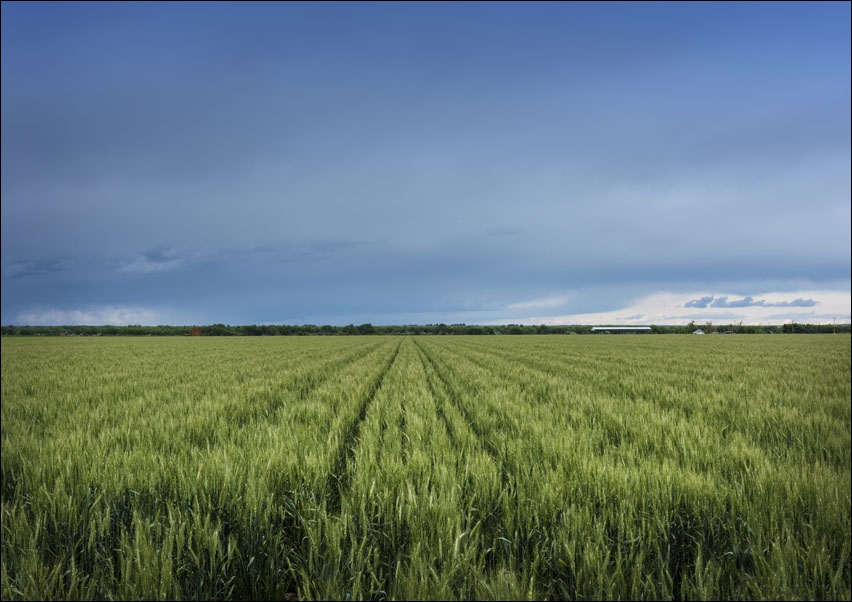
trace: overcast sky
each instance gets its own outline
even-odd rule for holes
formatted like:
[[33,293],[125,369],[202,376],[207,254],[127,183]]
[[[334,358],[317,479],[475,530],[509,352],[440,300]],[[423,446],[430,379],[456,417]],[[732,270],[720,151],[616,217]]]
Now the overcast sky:
[[356,3],[70,3],[2,2],[2,324],[347,324],[506,323],[629,324],[850,322],[850,2],[673,3]]

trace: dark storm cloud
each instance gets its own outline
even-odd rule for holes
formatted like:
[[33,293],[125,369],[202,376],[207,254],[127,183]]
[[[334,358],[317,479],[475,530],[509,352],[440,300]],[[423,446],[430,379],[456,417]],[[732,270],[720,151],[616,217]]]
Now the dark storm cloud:
[[33,276],[54,274],[61,272],[66,269],[65,262],[59,259],[53,259],[49,260],[31,260],[13,261],[3,264],[3,280],[11,280]]
[[[590,3],[12,3],[2,4],[2,229],[4,321],[26,314],[37,303],[59,308],[49,316],[73,315],[76,307],[156,305],[164,316],[171,306],[221,322],[261,322],[295,316],[308,321],[439,315],[496,320],[528,311],[587,311],[616,309],[652,291],[681,291],[690,309],[768,307],[756,296],[780,291],[790,298],[777,307],[807,308],[818,299],[811,290],[847,288],[850,269],[850,112],[848,4],[623,3],[617,9]],[[705,291],[726,291],[730,297],[704,296]],[[571,298],[565,308],[547,303]]]

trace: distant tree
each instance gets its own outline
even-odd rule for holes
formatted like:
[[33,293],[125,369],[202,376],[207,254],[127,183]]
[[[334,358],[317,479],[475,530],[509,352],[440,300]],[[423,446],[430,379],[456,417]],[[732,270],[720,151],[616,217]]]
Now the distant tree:
[[226,336],[232,334],[231,329],[225,325],[221,323],[217,323],[204,327],[202,330],[206,336]]

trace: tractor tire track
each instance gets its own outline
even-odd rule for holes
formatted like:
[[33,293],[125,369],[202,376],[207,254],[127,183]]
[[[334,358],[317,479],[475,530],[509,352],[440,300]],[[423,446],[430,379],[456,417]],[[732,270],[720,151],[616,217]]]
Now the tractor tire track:
[[352,464],[361,426],[366,416],[369,407],[381,387],[383,381],[393,365],[399,353],[401,343],[397,343],[395,349],[370,386],[367,393],[361,401],[356,418],[344,436],[336,453],[336,457],[326,483],[326,505],[329,511],[335,513],[340,512],[343,493],[349,488],[352,476]]
[[[234,429],[255,425],[263,421],[273,421],[277,412],[293,401],[304,401],[319,387],[336,373],[379,350],[380,346],[374,343],[347,350],[344,354],[310,364],[303,369],[288,373],[286,367],[282,371],[283,376],[274,381],[276,390],[273,394],[251,395],[242,398],[240,405],[229,408],[227,415],[227,424]],[[271,381],[267,373],[238,382],[234,387],[239,397],[239,392],[257,388],[259,382],[265,384]],[[203,444],[207,439],[201,438]],[[271,369],[276,369],[274,364]]]
[[478,442],[499,468],[504,488],[512,479],[512,469],[493,443],[488,440],[487,435],[481,428],[473,416],[461,400],[460,396],[449,380],[441,371],[435,359],[415,340],[414,342],[420,354],[430,391],[435,399],[439,402],[438,414],[442,419],[450,440],[457,446],[458,437],[454,432],[441,406],[446,403],[457,409],[464,418]]

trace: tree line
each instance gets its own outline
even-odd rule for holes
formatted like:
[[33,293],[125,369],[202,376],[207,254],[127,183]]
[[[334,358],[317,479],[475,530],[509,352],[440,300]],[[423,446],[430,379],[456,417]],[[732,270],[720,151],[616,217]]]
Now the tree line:
[[[577,334],[603,334],[599,331],[593,332],[591,326],[581,325],[528,325],[514,324],[498,325],[436,324],[414,325],[374,325],[367,323],[358,325],[350,324],[344,326],[322,325],[227,325],[219,323],[200,327],[202,336],[335,336],[358,335],[519,335],[542,334],[558,335]],[[6,325],[0,327],[1,336],[190,336],[193,326],[160,325],[156,326],[129,325],[125,326],[107,325],[25,326]],[[652,325],[650,331],[643,334],[689,334],[700,328],[706,333],[740,334],[825,333],[852,333],[852,324],[788,324],[772,326],[764,325],[698,325],[692,322],[685,325]],[[630,331],[619,334],[637,334]]]

